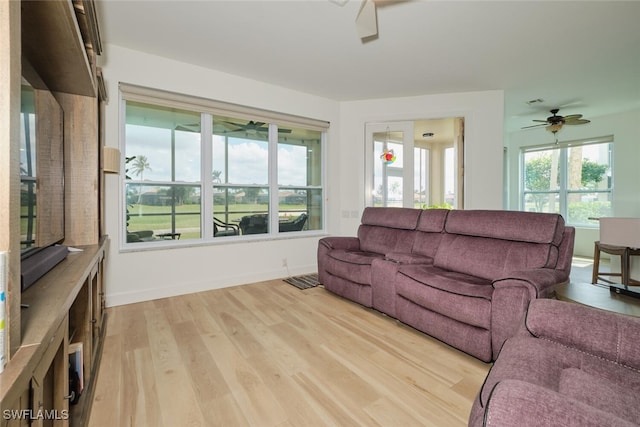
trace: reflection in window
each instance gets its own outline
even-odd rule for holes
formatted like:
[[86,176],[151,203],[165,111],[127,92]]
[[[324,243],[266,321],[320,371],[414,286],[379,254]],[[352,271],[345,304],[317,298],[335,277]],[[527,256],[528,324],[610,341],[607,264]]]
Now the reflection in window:
[[[201,237],[200,224],[200,114],[193,112],[132,102],[128,102],[126,110],[126,156],[127,160],[125,194],[126,194],[127,242],[149,241],[159,239],[197,239]],[[171,185],[178,182],[183,183],[188,182],[196,185]]]
[[148,241],[162,239],[195,239],[200,238],[200,187],[184,185],[160,186],[152,184],[127,184],[126,189],[129,209],[128,214],[128,235],[127,240],[131,242]]
[[278,199],[279,205],[278,232],[286,232],[322,229],[322,150],[322,133],[317,131],[298,128],[288,129],[278,125]]
[[[213,173],[213,207],[216,226],[213,232],[215,237],[268,233],[269,213],[269,144],[268,140],[269,126],[263,122],[220,116],[213,116],[212,155]],[[228,231],[233,229],[234,233],[219,233],[221,227]]]
[[608,140],[604,142],[577,144],[523,151],[523,176],[522,209],[527,211],[561,213],[569,224],[585,226],[597,226],[597,222],[594,218],[612,216],[611,204],[612,188],[612,165],[611,160],[612,142]]
[[131,243],[165,240],[240,238],[245,235],[266,234],[323,229],[323,173],[322,148],[325,129],[322,122],[302,119],[310,128],[298,125],[299,119],[281,125],[228,114],[211,114],[196,107],[191,111],[129,100],[124,93],[126,117],[125,135],[126,147],[125,185],[127,241]]
[[36,221],[36,132],[35,95],[34,90],[31,86],[25,85],[21,85],[20,144],[20,181],[21,187],[20,199],[21,203],[20,224],[21,249],[25,249],[35,245]]

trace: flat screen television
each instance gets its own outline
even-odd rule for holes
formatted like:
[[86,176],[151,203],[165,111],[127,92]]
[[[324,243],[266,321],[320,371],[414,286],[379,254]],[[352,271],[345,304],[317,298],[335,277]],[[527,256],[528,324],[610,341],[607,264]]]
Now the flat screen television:
[[65,236],[64,229],[64,164],[63,111],[52,92],[40,85],[38,89],[23,77],[21,89],[20,138],[20,221],[21,257],[23,262],[40,251],[63,241]]

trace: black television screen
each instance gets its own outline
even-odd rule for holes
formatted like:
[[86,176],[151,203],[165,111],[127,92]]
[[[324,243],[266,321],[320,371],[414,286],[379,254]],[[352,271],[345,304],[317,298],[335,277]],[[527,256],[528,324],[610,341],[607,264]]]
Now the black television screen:
[[51,92],[45,89],[36,89],[25,78],[21,88],[20,141],[20,226],[21,252],[23,258],[41,248],[47,247],[64,240],[64,169],[63,114],[62,109]]

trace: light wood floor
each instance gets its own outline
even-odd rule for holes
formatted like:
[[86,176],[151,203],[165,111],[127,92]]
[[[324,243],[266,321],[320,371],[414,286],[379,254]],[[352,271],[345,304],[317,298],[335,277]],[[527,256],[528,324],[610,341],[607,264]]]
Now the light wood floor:
[[107,331],[89,425],[94,426],[346,426],[466,426],[472,402],[490,366],[378,313],[338,297],[319,287],[302,291],[279,280],[275,280],[108,309]]

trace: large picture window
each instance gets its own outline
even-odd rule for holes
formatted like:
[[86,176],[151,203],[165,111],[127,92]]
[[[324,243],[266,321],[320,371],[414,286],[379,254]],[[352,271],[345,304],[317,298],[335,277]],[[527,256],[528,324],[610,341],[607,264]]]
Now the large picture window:
[[328,123],[274,113],[273,119],[269,120],[269,112],[255,110],[255,117],[250,108],[229,105],[229,111],[224,110],[226,104],[196,98],[190,106],[189,97],[172,94],[162,99],[162,93],[140,88],[143,95],[134,87],[127,86],[122,91],[124,112],[125,177],[124,181],[125,207],[125,230],[127,243],[155,242],[167,246],[167,241],[241,239],[251,235],[277,236],[282,233],[305,232],[323,229],[323,144]]
[[612,198],[612,138],[603,138],[593,141],[586,141],[547,147],[527,148],[522,151],[522,186],[521,209],[534,212],[549,212],[562,214],[568,224],[583,226],[598,226],[596,218],[612,216],[611,206]]

